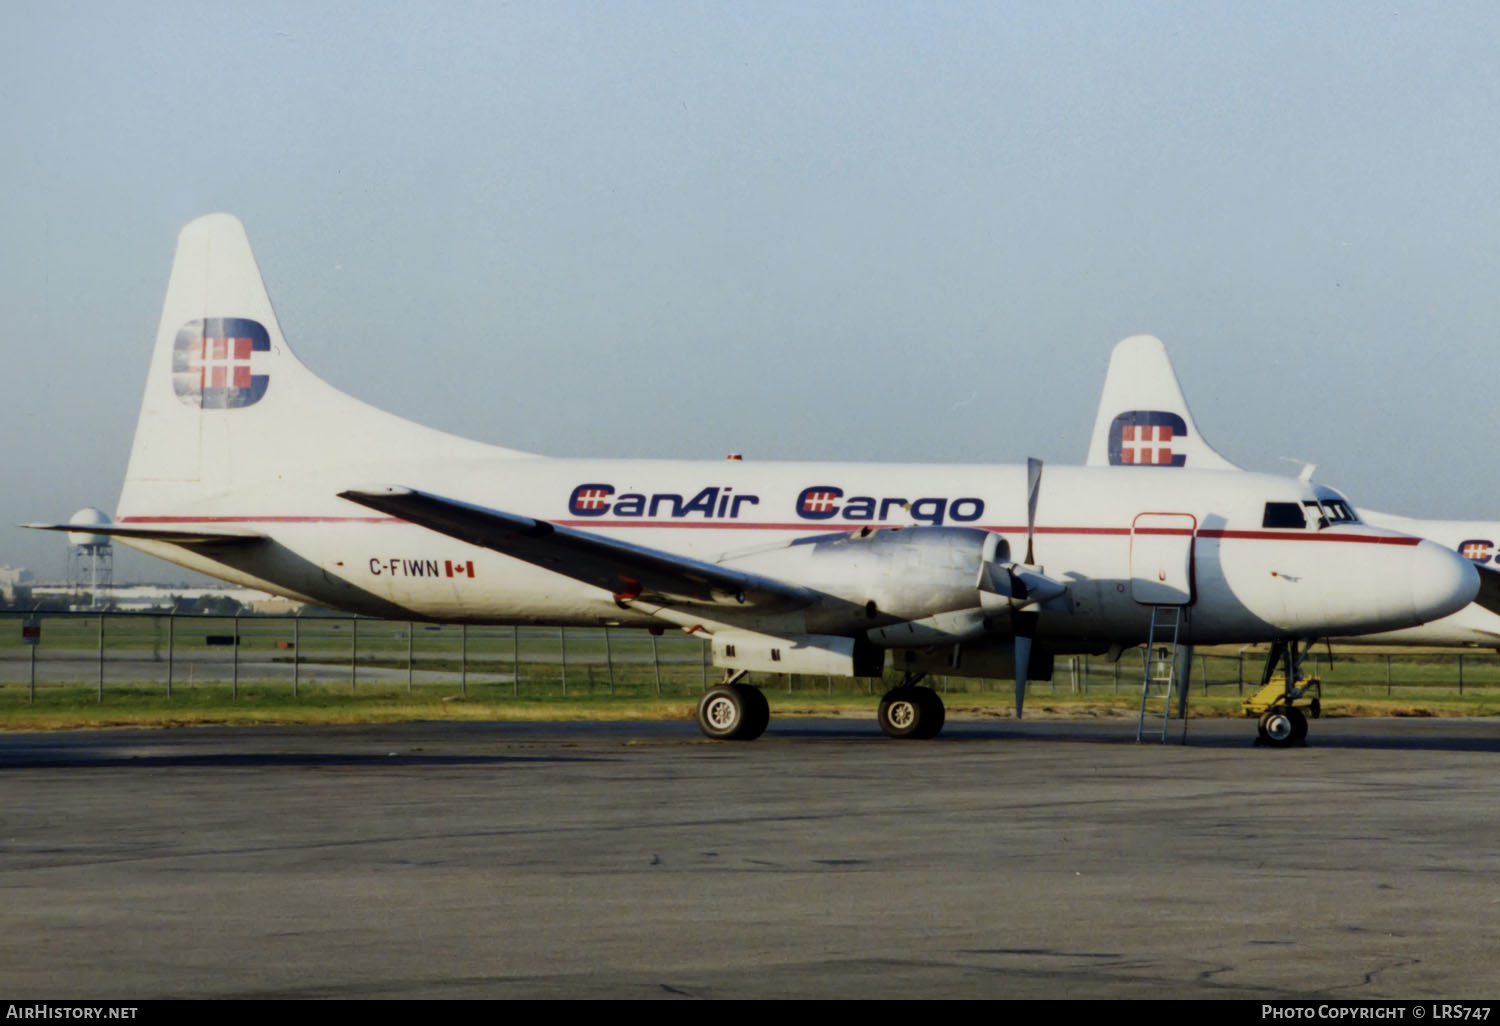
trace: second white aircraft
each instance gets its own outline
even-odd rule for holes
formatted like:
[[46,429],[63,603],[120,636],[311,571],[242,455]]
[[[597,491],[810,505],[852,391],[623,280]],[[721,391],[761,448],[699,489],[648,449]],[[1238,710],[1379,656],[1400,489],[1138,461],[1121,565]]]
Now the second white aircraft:
[[[1194,420],[1162,341],[1143,334],[1122,340],[1112,353],[1090,443],[1088,466],[1147,466],[1240,471],[1208,443]],[[1456,613],[1419,626],[1346,637],[1335,635],[1333,639],[1347,643],[1500,648],[1500,522],[1416,519],[1352,506],[1339,491],[1320,485],[1313,485],[1320,502],[1306,504],[1299,517],[1310,531],[1355,521],[1428,539],[1471,561],[1478,571],[1482,589],[1475,601]]]

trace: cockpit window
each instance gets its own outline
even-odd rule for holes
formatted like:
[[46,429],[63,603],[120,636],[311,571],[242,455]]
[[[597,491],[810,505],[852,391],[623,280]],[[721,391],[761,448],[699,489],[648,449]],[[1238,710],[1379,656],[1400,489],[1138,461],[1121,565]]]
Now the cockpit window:
[[1262,526],[1265,528],[1304,529],[1308,526],[1301,507],[1297,502],[1267,502],[1265,506]]
[[1345,500],[1339,499],[1332,500],[1324,499],[1321,504],[1332,523],[1360,523],[1358,516],[1351,506]]
[[1320,530],[1332,524],[1359,523],[1358,517],[1346,501],[1341,499],[1325,498],[1321,500],[1303,500],[1303,506],[1308,507],[1313,516],[1317,517],[1317,525]]

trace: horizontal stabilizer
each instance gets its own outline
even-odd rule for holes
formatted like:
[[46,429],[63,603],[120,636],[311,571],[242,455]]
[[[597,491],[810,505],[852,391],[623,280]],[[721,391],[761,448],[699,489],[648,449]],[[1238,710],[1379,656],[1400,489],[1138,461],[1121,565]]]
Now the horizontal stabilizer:
[[182,545],[194,545],[251,542],[266,538],[262,533],[245,528],[215,526],[187,528],[177,525],[125,524],[98,525],[94,524],[55,524],[30,523],[19,525],[25,528],[156,541]]
[[773,579],[609,538],[545,521],[495,510],[399,486],[344,490],[340,497],[468,543],[486,548],[611,592],[622,600],[644,599],[668,605],[686,603],[753,607],[762,613],[802,608],[817,598],[811,591]]

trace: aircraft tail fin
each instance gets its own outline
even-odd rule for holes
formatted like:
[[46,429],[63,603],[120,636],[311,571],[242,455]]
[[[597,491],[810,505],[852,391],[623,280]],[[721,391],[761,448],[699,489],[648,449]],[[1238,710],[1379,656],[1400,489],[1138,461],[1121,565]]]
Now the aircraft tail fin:
[[321,469],[412,458],[523,456],[527,454],[463,439],[409,422],[341,393],[317,377],[293,355],[282,334],[242,224],[229,214],[211,214],[190,222],[180,233],[119,509],[124,517],[203,507],[204,502],[246,486],[278,482],[294,473],[312,475]]
[[1086,460],[1088,466],[1184,466],[1200,469],[1239,469],[1205,442],[1194,421],[1162,341],[1152,336],[1138,335],[1123,339],[1113,350]]

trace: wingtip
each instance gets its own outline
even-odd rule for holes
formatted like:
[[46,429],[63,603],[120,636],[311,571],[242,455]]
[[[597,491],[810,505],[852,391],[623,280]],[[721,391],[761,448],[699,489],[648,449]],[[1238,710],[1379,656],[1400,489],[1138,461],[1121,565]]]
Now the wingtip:
[[409,487],[393,485],[375,485],[349,488],[336,493],[338,497],[347,499],[356,502],[366,498],[379,498],[406,497],[415,494],[415,490]]

